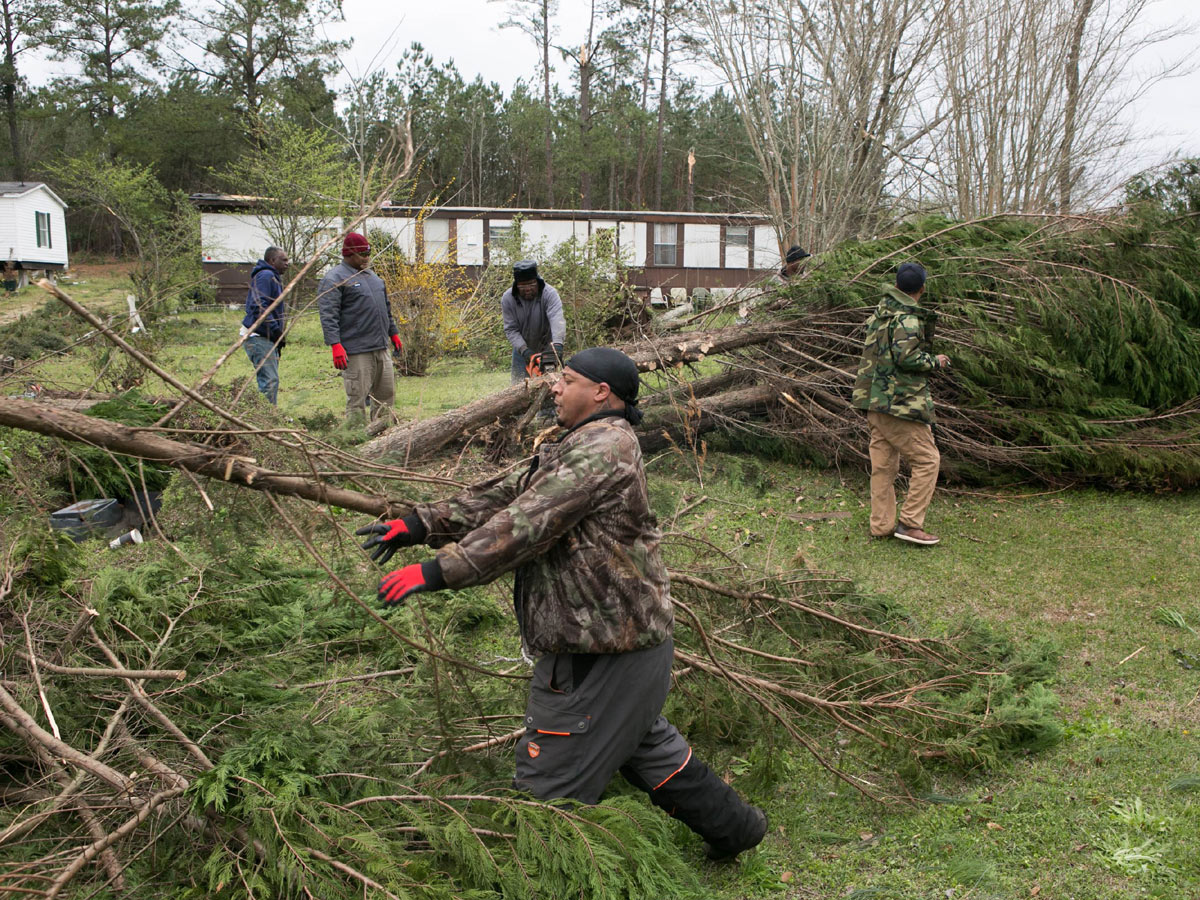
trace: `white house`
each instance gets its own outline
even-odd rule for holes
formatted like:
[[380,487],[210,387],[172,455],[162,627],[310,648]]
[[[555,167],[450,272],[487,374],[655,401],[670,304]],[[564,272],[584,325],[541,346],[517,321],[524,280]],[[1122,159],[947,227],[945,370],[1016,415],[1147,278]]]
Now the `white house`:
[[[426,208],[385,204],[359,228],[369,233],[387,232],[407,258],[453,264],[475,278],[490,261],[490,245],[510,235],[517,215],[526,240],[548,252],[573,239],[582,242],[604,230],[611,233],[620,258],[629,269],[630,284],[654,297],[686,295],[697,288],[725,291],[759,283],[765,274],[780,266],[780,244],[770,221],[759,214],[726,214],[673,211],[626,211],[444,207]],[[203,270],[215,279],[222,302],[237,302],[245,296],[250,271],[270,240],[256,207],[259,198],[236,195],[195,194],[190,198],[200,212]],[[334,230],[345,222],[334,221]]]
[[[17,280],[20,286],[26,285],[32,272],[41,271],[53,272],[65,269],[68,263],[67,238],[65,216],[67,204],[42,182],[0,182],[0,267],[6,271],[0,280],[7,281]],[[10,264],[15,275],[10,276],[7,271]]]

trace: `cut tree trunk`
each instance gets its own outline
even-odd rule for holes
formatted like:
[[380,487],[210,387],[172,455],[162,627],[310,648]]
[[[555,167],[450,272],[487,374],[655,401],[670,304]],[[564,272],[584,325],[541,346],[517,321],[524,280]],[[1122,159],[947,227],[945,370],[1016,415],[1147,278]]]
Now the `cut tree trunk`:
[[[453,441],[470,436],[480,429],[528,409],[536,381],[529,381],[506,389],[435,417],[392,429],[363,445],[359,452],[363,457],[408,465],[431,456]],[[779,336],[780,326],[777,322],[750,326],[733,326],[712,331],[672,335],[625,350],[643,372],[680,367],[686,363],[699,361],[709,355],[762,343]]]
[[768,385],[752,385],[743,389],[724,392],[713,396],[700,398],[685,405],[661,410],[657,406],[653,415],[648,415],[639,427],[639,441],[644,453],[656,452],[671,446],[694,449],[699,435],[716,428],[726,419],[735,415],[743,416],[750,412],[765,411],[778,395],[775,389]]

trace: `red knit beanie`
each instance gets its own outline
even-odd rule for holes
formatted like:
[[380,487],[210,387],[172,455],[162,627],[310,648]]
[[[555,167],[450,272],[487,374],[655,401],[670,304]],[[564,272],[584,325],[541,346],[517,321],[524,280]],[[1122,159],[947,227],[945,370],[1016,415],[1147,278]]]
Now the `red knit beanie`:
[[356,254],[364,254],[370,252],[370,245],[366,237],[358,233],[351,232],[346,235],[343,243],[342,254],[344,257]]

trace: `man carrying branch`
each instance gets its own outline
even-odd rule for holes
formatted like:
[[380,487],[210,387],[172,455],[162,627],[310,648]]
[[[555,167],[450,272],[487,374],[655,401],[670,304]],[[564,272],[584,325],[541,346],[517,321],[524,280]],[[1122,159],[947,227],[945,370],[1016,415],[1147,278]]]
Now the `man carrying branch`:
[[[898,266],[894,287],[889,287],[867,324],[867,335],[852,397],[852,406],[866,411],[870,429],[871,493],[870,531],[874,538],[891,536],[918,545],[936,545],[940,538],[923,530],[925,515],[934,492],[941,459],[930,429],[936,418],[929,388],[929,375],[949,369],[949,356],[932,354],[932,335],[936,314],[919,303],[925,292],[926,272],[918,263],[910,262]],[[897,525],[895,483],[902,457],[908,461],[911,471],[908,491]]]
[[626,355],[609,348],[592,348],[572,356],[552,391],[561,437],[542,444],[526,469],[477,484],[450,500],[417,506],[405,519],[366,526],[358,533],[374,535],[363,545],[382,564],[400,547],[424,543],[439,550],[435,557],[391,572],[381,582],[378,594],[385,605],[397,604],[416,592],[463,588],[488,582],[515,569],[514,602],[524,650],[536,659],[525,717],[526,732],[517,745],[515,786],[542,799],[571,798],[594,805],[617,770],[650,796],[651,801],[704,837],[707,856],[722,861],[759,844],[768,829],[765,813],[747,803],[694,755],[685,740],[661,713],[671,682],[673,615],[667,572],[659,553],[661,535],[649,503],[640,447],[632,426],[639,421],[637,367]]

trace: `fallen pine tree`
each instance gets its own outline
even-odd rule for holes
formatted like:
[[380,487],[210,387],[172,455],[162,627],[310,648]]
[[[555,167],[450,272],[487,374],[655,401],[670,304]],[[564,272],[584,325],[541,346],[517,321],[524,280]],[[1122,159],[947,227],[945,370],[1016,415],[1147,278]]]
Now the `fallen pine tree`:
[[[866,420],[849,406],[866,321],[898,262],[917,258],[931,272],[926,299],[939,313],[934,349],[952,356],[953,368],[933,384],[939,419],[936,432],[948,477],[968,480],[1015,477],[1053,482],[1087,481],[1148,487],[1200,485],[1200,219],[1195,215],[1169,217],[1143,210],[1092,216],[999,216],[966,224],[929,220],[884,240],[848,245],[825,254],[813,272],[755,309],[751,323],[720,328],[679,333],[653,334],[624,347],[643,371],[647,447],[694,443],[699,432],[723,423],[752,436],[739,444],[745,448],[790,446],[802,456],[827,464],[865,459]],[[441,416],[390,431],[361,448],[368,457],[416,461],[457,440],[490,431],[505,434],[530,404],[520,385]],[[703,360],[707,367],[695,374],[688,366]]]

